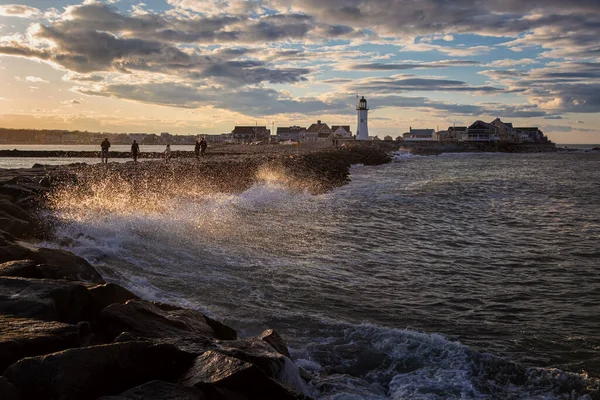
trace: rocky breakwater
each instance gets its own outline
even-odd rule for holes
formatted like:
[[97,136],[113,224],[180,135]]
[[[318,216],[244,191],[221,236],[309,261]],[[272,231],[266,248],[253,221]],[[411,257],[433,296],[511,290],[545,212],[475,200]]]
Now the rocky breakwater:
[[[389,158],[378,150],[347,150],[261,160],[254,157],[228,161],[224,164],[197,166],[148,164],[135,166],[135,171],[127,173],[123,166],[97,166],[37,167],[26,170],[2,170],[0,176],[0,400],[78,399],[127,400],[140,399],[206,399],[211,400],[308,399],[311,394],[307,381],[312,378],[294,363],[282,337],[272,330],[266,330],[259,337],[239,338],[235,330],[197,311],[143,300],[122,287],[108,282],[84,259],[60,249],[38,247],[39,239],[51,237],[51,228],[40,215],[44,212],[44,199],[54,191],[79,184],[84,187],[95,179],[115,178],[120,175],[137,182],[142,178],[150,185],[153,177],[174,176],[178,168],[187,173],[198,172],[195,178],[214,188],[238,190],[255,182],[262,169],[281,168],[300,182],[317,181],[312,187],[320,190],[346,182],[349,164],[386,162]],[[99,168],[105,168],[100,177],[93,175],[100,172]],[[158,175],[156,168],[167,169]]]

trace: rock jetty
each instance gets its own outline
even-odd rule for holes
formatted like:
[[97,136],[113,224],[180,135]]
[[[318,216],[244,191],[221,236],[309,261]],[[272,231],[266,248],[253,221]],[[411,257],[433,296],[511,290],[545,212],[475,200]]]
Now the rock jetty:
[[283,338],[274,330],[267,330],[257,337],[239,338],[235,330],[197,311],[144,300],[122,287],[108,282],[84,259],[62,249],[37,247],[38,240],[52,238],[52,224],[40,217],[45,205],[44,200],[56,190],[83,190],[95,180],[118,178],[125,182],[142,182],[151,187],[155,179],[189,180],[189,184],[200,181],[213,190],[239,191],[258,181],[263,170],[280,171],[299,188],[318,192],[344,183],[348,178],[348,167],[353,164],[380,164],[390,160],[384,149],[367,146],[298,155],[252,156],[200,164],[146,162],[138,164],[76,165],[57,167],[36,166],[26,170],[0,170],[0,399],[5,400],[97,400],[179,399],[184,400],[265,400],[308,399],[311,395],[307,382],[311,377],[294,363]]

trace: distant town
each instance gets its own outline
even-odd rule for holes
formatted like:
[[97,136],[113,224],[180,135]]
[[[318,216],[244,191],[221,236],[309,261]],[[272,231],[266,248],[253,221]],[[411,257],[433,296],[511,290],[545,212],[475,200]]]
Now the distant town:
[[[215,134],[174,135],[167,132],[155,133],[116,133],[58,130],[5,129],[0,127],[0,144],[60,144],[69,145],[98,144],[107,137],[113,144],[131,144],[134,140],[143,145],[158,145],[162,144],[183,145],[193,145],[198,138],[203,137],[210,143],[284,143],[356,140],[356,136],[348,125],[330,125],[319,120],[307,127],[298,126],[278,127],[274,135],[266,126],[235,126],[231,132]],[[394,138],[388,135],[383,138],[376,136],[368,136],[368,140],[379,140],[405,142],[429,141],[448,142],[499,142],[522,143],[549,143],[549,140],[538,127],[516,127],[497,118],[489,123],[479,120],[468,126],[452,126],[444,130],[436,131],[435,129],[410,127],[409,131]]]

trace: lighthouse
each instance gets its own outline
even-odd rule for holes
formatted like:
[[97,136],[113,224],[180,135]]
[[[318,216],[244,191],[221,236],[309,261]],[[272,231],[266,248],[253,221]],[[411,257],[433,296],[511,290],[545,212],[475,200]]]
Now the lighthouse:
[[360,100],[357,109],[357,129],[356,140],[369,140],[368,127],[367,121],[368,119],[368,112],[367,101],[363,96]]

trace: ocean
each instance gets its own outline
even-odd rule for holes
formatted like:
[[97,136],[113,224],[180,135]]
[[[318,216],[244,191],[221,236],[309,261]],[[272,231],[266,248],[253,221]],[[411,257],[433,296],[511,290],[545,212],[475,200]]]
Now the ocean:
[[237,329],[241,337],[254,335],[272,327],[286,339],[296,362],[314,376],[305,391],[319,399],[588,399],[585,388],[599,384],[600,361],[600,152],[570,152],[546,154],[447,154],[425,158],[399,153],[393,163],[375,167],[353,166],[350,184],[321,195],[293,192],[274,174],[240,194],[196,193],[174,190],[151,197],[103,182],[79,197],[68,191],[60,192],[52,199],[52,213],[58,218],[57,241],[46,245],[62,245],[99,267],[106,279],[125,286],[143,298],[197,309]]

